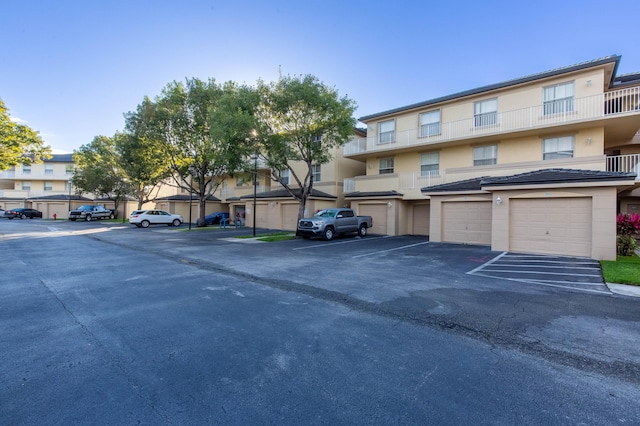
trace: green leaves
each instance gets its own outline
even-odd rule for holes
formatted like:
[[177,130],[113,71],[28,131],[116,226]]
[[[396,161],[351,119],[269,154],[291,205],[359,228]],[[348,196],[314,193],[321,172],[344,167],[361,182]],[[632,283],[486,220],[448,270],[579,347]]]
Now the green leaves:
[[13,166],[20,164],[28,164],[40,162],[41,160],[50,158],[51,148],[46,146],[36,131],[23,124],[16,123],[11,120],[10,115],[7,108],[2,100],[0,100],[0,170],[5,170]]

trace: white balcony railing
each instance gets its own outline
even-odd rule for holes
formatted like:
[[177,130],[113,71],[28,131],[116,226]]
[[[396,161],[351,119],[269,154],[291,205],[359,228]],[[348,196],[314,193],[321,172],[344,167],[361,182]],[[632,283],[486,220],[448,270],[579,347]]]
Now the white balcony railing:
[[407,189],[416,189],[443,184],[446,183],[446,178],[443,172],[437,171],[430,171],[425,174],[421,173],[400,173],[398,174],[400,190]]
[[546,127],[562,124],[597,119],[613,115],[631,113],[640,113],[640,86],[581,98],[575,98],[569,107],[562,108],[557,112],[544,105],[537,105],[511,111],[499,112],[489,125],[482,125],[474,118],[442,123],[440,127],[440,133],[436,135],[429,134],[422,136],[418,128],[396,132],[392,142],[386,141],[379,143],[377,136],[373,135],[366,138],[355,139],[345,144],[343,150],[345,156],[363,153],[390,150],[406,147],[427,145],[446,141],[471,138]]
[[616,172],[631,172],[636,173],[636,180],[640,180],[639,172],[640,166],[640,154],[632,154],[628,155],[607,156],[606,161],[606,170]]

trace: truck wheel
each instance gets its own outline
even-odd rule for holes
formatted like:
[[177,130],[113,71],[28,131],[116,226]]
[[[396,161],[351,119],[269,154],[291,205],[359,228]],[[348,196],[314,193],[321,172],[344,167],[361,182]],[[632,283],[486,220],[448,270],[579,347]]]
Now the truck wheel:
[[358,235],[361,237],[365,237],[367,234],[367,226],[363,224],[363,225],[360,226],[358,230]]
[[150,222],[146,220],[143,220],[140,224],[140,226],[144,228],[148,228],[150,224]]
[[173,226],[176,227],[180,226],[181,223],[179,219],[174,219],[172,223]]
[[87,222],[92,220],[91,215],[87,214],[85,217],[85,221],[87,221]]
[[25,219],[28,217],[24,214],[22,214],[21,217],[21,219]]
[[325,228],[325,230],[323,234],[323,239],[327,241],[332,240],[334,236],[334,232],[333,228],[327,227],[329,228]]
[[68,220],[72,221],[76,221],[76,219],[75,218],[71,218]]
[[109,219],[113,220],[115,217],[113,213],[112,212],[109,216]]

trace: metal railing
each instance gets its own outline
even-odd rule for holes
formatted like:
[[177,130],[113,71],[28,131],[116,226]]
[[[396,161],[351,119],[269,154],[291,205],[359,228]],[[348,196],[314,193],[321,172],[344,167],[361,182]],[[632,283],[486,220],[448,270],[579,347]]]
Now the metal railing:
[[345,156],[368,152],[374,152],[413,146],[422,146],[451,140],[464,139],[553,126],[567,123],[598,119],[612,115],[630,113],[640,113],[640,87],[634,87],[581,98],[575,98],[569,103],[565,102],[562,108],[551,108],[547,105],[541,104],[520,109],[496,113],[491,118],[490,122],[486,120],[478,121],[477,117],[441,123],[439,135],[429,134],[423,137],[419,128],[396,132],[394,143],[379,144],[377,135],[372,135],[366,138],[355,139],[345,144],[343,151]]

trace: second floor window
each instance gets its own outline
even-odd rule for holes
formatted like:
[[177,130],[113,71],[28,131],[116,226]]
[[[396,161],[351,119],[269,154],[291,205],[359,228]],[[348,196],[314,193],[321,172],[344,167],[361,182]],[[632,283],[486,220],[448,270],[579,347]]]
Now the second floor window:
[[420,137],[427,137],[441,134],[440,133],[440,110],[436,110],[420,114]]
[[69,165],[65,165],[65,173],[68,175],[73,175],[74,169],[74,167],[75,166],[67,164]]
[[52,182],[46,182],[45,180],[44,185],[44,191],[51,191],[53,186]]
[[53,165],[45,165],[45,175],[53,175],[54,171]]
[[476,166],[488,165],[492,165],[497,163],[497,145],[489,145],[491,146],[473,147],[473,165]]
[[379,160],[379,174],[387,174],[394,173],[394,159],[392,158],[384,158]]
[[498,103],[497,98],[476,102],[474,104],[474,127],[479,127],[493,125],[497,124],[497,115]]
[[378,124],[378,143],[382,144],[395,143],[395,120],[388,120]]
[[29,165],[23,165],[22,168],[22,173],[25,174],[31,174],[31,166]]
[[31,182],[27,181],[23,181],[22,184],[22,190],[27,190],[27,191],[31,189]]
[[290,177],[290,170],[288,169],[286,169],[282,171],[281,175],[282,183],[288,185],[289,185]]
[[563,158],[572,158],[574,153],[574,136],[566,136],[564,137],[543,139],[543,160]]
[[314,182],[320,182],[321,180],[321,165],[317,164],[318,165],[312,165],[312,177]]
[[426,153],[421,155],[421,176],[433,176],[439,174],[439,155],[438,151],[433,153]]
[[574,111],[574,81],[570,82],[548,86],[543,88],[543,107],[544,115],[549,115],[570,112]]

